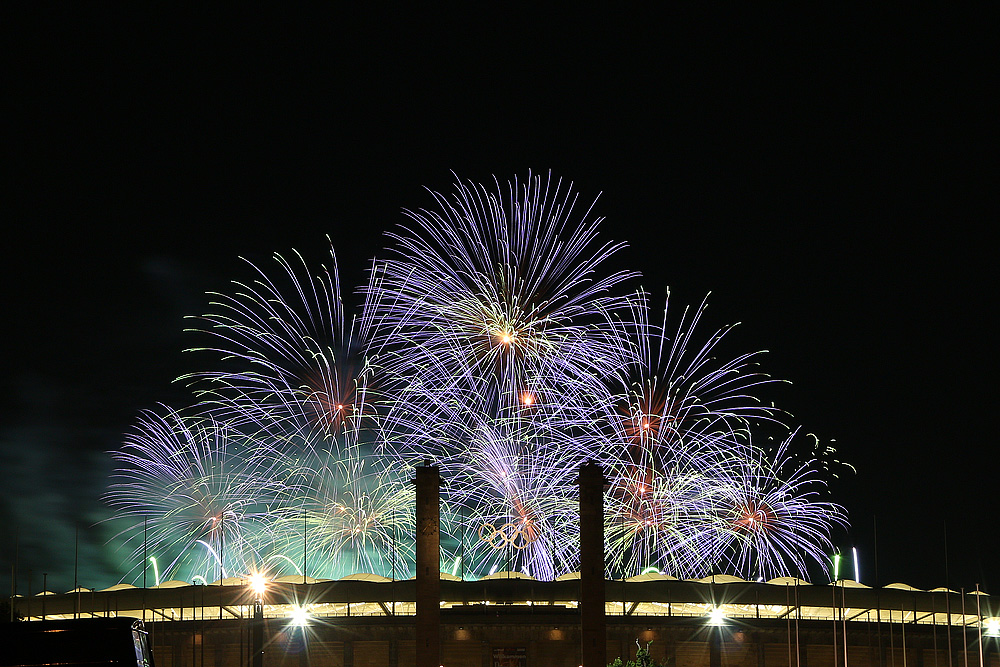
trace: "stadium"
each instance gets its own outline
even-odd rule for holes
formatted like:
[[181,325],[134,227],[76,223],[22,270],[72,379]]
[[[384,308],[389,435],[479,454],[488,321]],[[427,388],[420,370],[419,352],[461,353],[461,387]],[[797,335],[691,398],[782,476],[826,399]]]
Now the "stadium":
[[269,581],[262,577],[234,577],[200,585],[171,580],[148,588],[120,584],[101,591],[82,588],[62,594],[47,592],[14,599],[14,612],[26,620],[127,616],[143,619],[150,631],[157,667],[239,667],[243,666],[394,667],[431,664],[460,667],[603,665],[648,646],[652,658],[677,667],[821,667],[882,665],[923,667],[1000,666],[1000,611],[990,596],[980,591],[920,590],[900,583],[874,588],[846,579],[818,586],[790,576],[757,583],[722,574],[687,581],[652,572],[614,581],[603,577],[604,550],[599,469],[589,478],[581,467],[580,514],[581,571],[543,582],[519,572],[498,572],[471,582],[424,565],[439,560],[438,471],[433,467],[417,467],[417,576],[403,581],[365,573],[334,580],[288,575]]

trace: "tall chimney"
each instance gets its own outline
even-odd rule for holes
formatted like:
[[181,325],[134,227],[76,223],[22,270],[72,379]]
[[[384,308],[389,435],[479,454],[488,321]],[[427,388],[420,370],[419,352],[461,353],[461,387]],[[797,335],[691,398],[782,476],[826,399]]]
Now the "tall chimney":
[[607,667],[606,645],[604,529],[603,494],[605,482],[601,466],[589,461],[581,466],[578,480],[580,497],[580,567],[581,653],[582,667]]
[[416,573],[416,667],[437,667],[441,666],[440,639],[440,548],[439,469],[426,463],[416,468],[416,551],[415,555]]

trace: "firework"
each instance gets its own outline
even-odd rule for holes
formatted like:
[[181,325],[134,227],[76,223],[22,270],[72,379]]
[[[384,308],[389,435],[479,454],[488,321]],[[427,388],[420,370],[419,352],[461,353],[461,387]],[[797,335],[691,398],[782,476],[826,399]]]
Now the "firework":
[[[278,408],[264,409],[253,403],[238,399],[225,410],[251,435],[250,440],[277,449],[275,471],[280,471],[286,487],[295,491],[282,496],[272,508],[274,542],[277,553],[291,556],[292,563],[302,563],[301,573],[314,576],[337,577],[360,572],[370,572],[406,578],[413,560],[414,491],[412,466],[379,450],[376,443],[361,441],[362,436],[376,435],[358,427],[360,420],[349,420],[344,427],[331,432],[327,421],[316,422],[308,403],[291,401]],[[364,394],[358,394],[358,401],[364,404]]]
[[707,297],[695,311],[685,308],[675,330],[668,326],[669,300],[664,308],[662,325],[649,324],[645,295],[640,293],[634,301],[632,338],[639,351],[633,362],[620,367],[605,383],[607,398],[600,403],[604,410],[598,423],[605,429],[600,436],[605,441],[610,436],[636,465],[669,465],[676,452],[692,448],[705,449],[718,442],[719,433],[729,435],[751,421],[775,421],[779,411],[763,404],[753,393],[758,387],[775,381],[756,369],[759,352],[726,356],[720,346],[732,327],[720,329],[702,337],[697,329],[707,305]]
[[718,519],[719,490],[715,481],[707,477],[699,461],[684,452],[676,452],[672,466],[657,474],[637,466],[612,468],[605,512],[606,556],[609,566],[609,572],[622,578],[639,574],[651,567],[660,572],[681,578],[702,577],[711,563],[712,547],[717,544],[717,536],[726,526]]
[[210,418],[186,416],[165,407],[165,415],[144,411],[133,430],[127,434],[122,450],[111,454],[118,467],[105,499],[116,511],[117,517],[131,524],[119,535],[131,551],[127,560],[132,578],[141,578],[147,554],[159,559],[164,576],[187,579],[200,576],[208,581],[248,571],[261,560],[270,543],[267,508],[289,490],[272,475],[276,460],[274,452],[248,445],[233,429]]
[[[635,273],[607,268],[623,244],[600,241],[590,207],[576,215],[578,196],[559,180],[530,176],[505,187],[458,183],[452,197],[432,192],[434,207],[405,212],[411,222],[391,235],[387,258],[373,261],[359,316],[346,316],[335,257],[315,275],[297,252],[290,261],[277,254],[275,276],[251,264],[256,278],[215,297],[198,330],[210,343],[195,349],[215,358],[211,367],[186,376],[200,402],[194,416],[144,414],[115,460],[119,467],[107,497],[120,518],[127,519],[132,563],[139,553],[136,531],[145,523],[144,549],[153,544],[167,571],[191,574],[244,570],[264,563],[273,570],[334,577],[364,571],[402,578],[412,571],[414,517],[411,479],[415,462],[430,459],[442,470],[442,564],[465,578],[513,569],[547,580],[578,567],[577,474],[584,460],[599,463],[608,479],[605,525],[609,574],[625,577],[651,567],[683,578],[723,569],[752,577],[804,572],[808,561],[824,563],[831,527],[846,523],[842,507],[820,500],[828,457],[812,456],[797,464],[783,414],[757,396],[773,380],[757,369],[760,353],[725,354],[731,326],[703,334],[699,327],[707,304],[683,311],[678,322],[650,322],[649,296],[624,289]],[[770,433],[781,433],[774,452],[754,444]]]
[[727,569],[748,578],[766,580],[774,577],[792,575],[807,576],[807,559],[826,567],[827,556],[833,548],[828,536],[832,525],[847,526],[846,514],[840,505],[819,499],[827,486],[817,473],[818,461],[813,458],[798,461],[790,452],[790,445],[797,432],[793,432],[781,442],[774,452],[759,450],[752,455],[735,459],[726,478],[718,481],[719,496],[718,517],[726,529],[717,533],[720,542],[716,547],[727,563]]
[[241,283],[235,297],[217,296],[218,313],[201,317],[213,326],[203,331],[222,343],[207,349],[240,362],[233,370],[196,373],[189,376],[201,393],[205,406],[244,433],[249,440],[276,453],[275,471],[293,492],[283,496],[270,510],[277,559],[272,559],[275,568],[301,564],[301,574],[340,576],[360,571],[394,574],[408,573],[412,550],[412,532],[404,529],[413,523],[411,468],[380,452],[377,408],[369,393],[372,371],[366,360],[369,350],[366,324],[354,319],[349,327],[345,321],[335,256],[331,249],[332,269],[323,268],[314,278],[300,254],[294,265],[277,254],[274,259],[280,268],[276,279],[254,266],[257,278],[250,287]]
[[569,423],[558,429],[575,433],[575,437],[605,469],[609,482],[606,516],[609,571],[628,577],[651,567],[681,578],[703,576],[719,558],[719,533],[726,533],[727,524],[718,518],[722,488],[735,463],[749,453],[741,433],[752,423],[764,422],[779,426],[777,411],[764,405],[752,394],[761,386],[774,381],[756,370],[757,353],[723,355],[722,343],[732,328],[719,329],[704,336],[699,329],[707,300],[696,309],[684,308],[677,324],[670,324],[669,300],[659,324],[649,323],[648,297],[640,292],[633,300],[632,318],[624,330],[638,350],[633,360],[606,379],[601,394],[584,403],[565,406],[561,413],[569,416]]
[[474,377],[482,410],[489,412],[505,406],[500,401],[516,397],[533,384],[555,379],[600,377],[621,363],[623,338],[608,334],[608,321],[629,307],[629,299],[616,289],[633,274],[622,271],[603,273],[599,271],[624,244],[597,242],[598,219],[589,219],[589,209],[573,224],[577,195],[557,181],[530,176],[524,184],[515,180],[506,191],[459,183],[453,199],[432,192],[438,207],[405,212],[414,224],[388,236],[395,242],[392,259],[377,262],[373,268],[367,314],[385,351],[394,351],[380,362],[386,370],[407,382],[426,375],[427,369],[436,369],[432,379],[444,390],[469,390],[463,381]]
[[312,275],[302,256],[296,252],[294,263],[275,253],[274,260],[281,269],[276,279],[248,261],[258,278],[250,283],[233,282],[236,289],[233,295],[213,294],[216,311],[199,317],[208,327],[195,330],[215,340],[215,345],[191,349],[200,352],[215,352],[221,367],[186,375],[206,405],[219,399],[220,405],[246,405],[281,408],[291,404],[304,407],[323,428],[332,433],[364,414],[367,406],[361,397],[366,388],[367,372],[365,358],[368,351],[368,333],[363,320],[353,319],[349,325],[345,320],[336,256],[331,247],[331,269],[321,265],[319,274]]
[[546,581],[576,568],[579,556],[575,537],[578,531],[577,489],[576,480],[586,452],[573,450],[574,442],[560,434],[550,432],[528,414],[515,414],[498,419],[479,415],[478,420],[467,416],[455,422],[466,425],[466,431],[457,434],[462,444],[459,454],[442,461],[442,474],[445,481],[443,522],[448,533],[458,539],[444,545],[451,557],[461,563],[461,575],[479,576],[500,570],[524,572]]

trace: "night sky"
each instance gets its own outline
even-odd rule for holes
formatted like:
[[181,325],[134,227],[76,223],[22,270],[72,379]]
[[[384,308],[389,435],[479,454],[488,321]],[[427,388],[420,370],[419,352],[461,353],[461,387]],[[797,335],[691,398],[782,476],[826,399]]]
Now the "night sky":
[[450,192],[453,175],[483,183],[550,171],[570,182],[605,220],[602,237],[630,243],[616,261],[643,274],[640,284],[660,301],[670,288],[672,308],[710,296],[707,324],[742,323],[730,337],[733,352],[765,350],[764,371],[792,382],[773,389],[773,400],[858,470],[831,483],[833,498],[848,509],[853,528],[836,536],[837,546],[861,550],[861,582],[875,584],[876,522],[878,583],[997,589],[1000,569],[995,412],[995,243],[987,240],[997,216],[986,186],[997,184],[988,77],[979,69],[992,55],[972,29],[978,22],[875,16],[583,16],[576,12],[446,16],[167,13],[162,7],[32,5],[21,12],[5,4],[7,115],[3,138],[9,174],[5,208],[3,389],[0,420],[0,591],[6,596],[17,542],[20,592],[39,590],[44,572],[53,591],[73,588],[75,535],[79,529],[81,586],[107,588],[122,576],[101,496],[111,468],[109,456],[141,409],[192,402],[177,376],[203,367],[185,348],[193,344],[184,316],[207,311],[208,293],[250,276],[239,256],[266,265],[272,253],[298,249],[314,265],[326,259],[330,235],[348,285],[357,284],[406,208],[432,205],[425,188]]

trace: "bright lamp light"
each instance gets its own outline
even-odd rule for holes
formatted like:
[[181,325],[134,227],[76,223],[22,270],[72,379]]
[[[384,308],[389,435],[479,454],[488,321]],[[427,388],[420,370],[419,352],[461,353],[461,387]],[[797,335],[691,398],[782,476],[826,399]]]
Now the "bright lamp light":
[[261,597],[264,593],[266,589],[266,578],[264,574],[257,572],[259,573],[253,573],[249,578],[249,585],[257,597]]
[[710,624],[715,625],[722,625],[726,619],[726,615],[720,608],[716,607],[711,610],[708,615]]
[[291,614],[291,624],[299,627],[307,625],[311,617],[308,608],[303,606],[293,606]]

